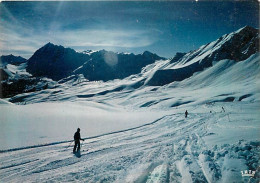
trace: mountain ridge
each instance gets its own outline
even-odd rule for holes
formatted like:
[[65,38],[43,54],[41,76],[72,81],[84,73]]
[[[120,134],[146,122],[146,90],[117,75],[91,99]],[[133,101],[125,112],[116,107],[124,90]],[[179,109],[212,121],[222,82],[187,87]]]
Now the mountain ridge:
[[83,74],[88,80],[92,81],[97,80],[101,80],[105,81],[113,79],[121,79],[135,73],[141,72],[142,67],[155,62],[155,60],[166,59],[150,52],[146,51],[142,54],[134,55],[136,54],[126,54],[120,53],[118,54],[111,51],[102,50],[93,52],[77,52],[70,48],[66,48],[62,46],[58,46],[51,43],[48,43],[42,47],[35,52],[32,57],[28,59],[28,64],[27,71],[35,76],[41,76],[48,77],[56,81],[64,78],[74,73],[79,74]]
[[12,54],[8,55],[4,55],[0,56],[0,66],[2,66],[2,67],[8,64],[12,64],[15,65],[27,62],[27,59],[24,58],[20,56],[16,56]]
[[233,60],[238,62],[245,60],[250,57],[253,53],[259,52],[259,36],[258,29],[253,28],[248,26],[246,26],[238,30],[229,34],[224,35],[218,39],[214,41],[202,46],[198,49],[184,54],[180,54],[179,58],[172,60],[169,66],[164,69],[160,69],[155,72],[153,77],[146,83],[149,85],[155,86],[157,85],[161,86],[175,81],[181,81],[187,78],[192,76],[196,72],[201,71],[206,68],[211,67],[213,62],[219,61],[225,59]]

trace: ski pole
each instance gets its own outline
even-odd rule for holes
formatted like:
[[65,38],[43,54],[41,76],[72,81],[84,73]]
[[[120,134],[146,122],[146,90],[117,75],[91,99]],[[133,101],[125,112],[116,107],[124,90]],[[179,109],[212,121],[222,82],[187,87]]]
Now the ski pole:
[[83,147],[83,145],[84,139],[81,144],[81,147]]
[[228,113],[228,118],[230,123],[230,118]]

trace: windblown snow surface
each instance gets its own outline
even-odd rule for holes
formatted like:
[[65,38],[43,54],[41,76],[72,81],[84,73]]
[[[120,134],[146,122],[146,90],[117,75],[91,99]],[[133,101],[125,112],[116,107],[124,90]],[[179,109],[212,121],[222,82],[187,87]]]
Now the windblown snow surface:
[[[13,105],[1,100],[0,111],[1,130],[0,137],[1,150],[0,157],[0,182],[132,182],[248,182],[259,182],[259,176],[257,171],[255,178],[242,177],[241,171],[248,170],[259,171],[259,166],[260,94],[260,77],[259,54],[255,54],[246,60],[239,62],[228,60],[217,61],[213,66],[195,74],[191,77],[180,82],[175,82],[162,86],[150,86],[144,85],[156,70],[167,67],[171,61],[159,61],[144,68],[140,74],[131,76],[125,79],[106,82],[89,82],[72,79],[60,84],[54,89],[50,89],[17,95],[10,100],[18,104],[27,104],[25,105]],[[81,130],[81,136],[86,140],[82,143],[81,152],[76,154],[72,153],[73,144],[72,139],[74,133],[79,126]],[[183,113],[188,110],[189,114],[186,119]]]

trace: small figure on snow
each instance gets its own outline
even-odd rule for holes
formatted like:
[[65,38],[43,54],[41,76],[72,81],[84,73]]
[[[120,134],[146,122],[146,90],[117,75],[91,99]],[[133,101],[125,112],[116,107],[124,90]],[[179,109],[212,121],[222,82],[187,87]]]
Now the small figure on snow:
[[80,127],[79,129],[78,127],[77,132],[75,132],[74,136],[74,140],[75,144],[74,147],[73,152],[76,152],[76,147],[78,152],[80,149],[80,140],[83,140],[84,142],[84,139],[81,139],[80,132]]
[[187,110],[186,109],[185,116],[186,119],[188,114]]
[[223,106],[222,107],[223,112],[225,112],[225,110]]

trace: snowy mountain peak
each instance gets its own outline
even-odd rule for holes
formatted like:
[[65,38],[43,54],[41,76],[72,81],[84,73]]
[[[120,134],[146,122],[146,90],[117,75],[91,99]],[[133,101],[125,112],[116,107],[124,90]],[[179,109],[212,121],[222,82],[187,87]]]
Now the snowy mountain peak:
[[222,50],[225,49],[232,50],[231,54],[229,59],[234,59],[232,60],[239,61],[244,60],[250,56],[251,55],[259,51],[259,30],[249,26],[246,26],[234,32],[224,36],[217,40],[221,40],[223,42],[222,45]]
[[245,32],[249,32],[258,33],[258,29],[252,27],[247,25],[247,26],[244,27],[236,31],[235,32],[235,33],[239,33],[244,34]]
[[174,66],[177,68],[185,67],[198,62],[202,64],[207,64],[209,67],[213,61],[217,61],[225,59],[228,59],[237,61],[241,61],[246,59],[255,53],[259,51],[259,42],[258,29],[253,28],[248,26],[240,29],[236,31],[229,34],[224,35],[218,39],[212,42],[202,46],[198,49],[190,52],[186,54],[178,60],[178,64]]
[[166,68],[156,71],[153,76],[146,82],[150,85],[164,85],[170,83],[174,81],[180,81],[185,79],[193,75],[193,73],[204,70],[204,69],[212,66],[214,62],[226,59],[231,60],[238,61],[236,62],[245,60],[255,53],[259,52],[259,40],[258,29],[253,28],[248,26],[246,26],[238,30],[229,34],[224,35],[218,39],[212,42],[202,46],[198,49],[194,51],[189,52],[186,54],[179,54],[174,57]]
[[85,50],[87,51],[78,52],[81,53],[89,55],[98,51],[89,50]]

